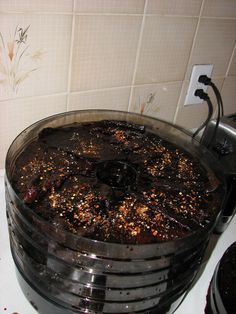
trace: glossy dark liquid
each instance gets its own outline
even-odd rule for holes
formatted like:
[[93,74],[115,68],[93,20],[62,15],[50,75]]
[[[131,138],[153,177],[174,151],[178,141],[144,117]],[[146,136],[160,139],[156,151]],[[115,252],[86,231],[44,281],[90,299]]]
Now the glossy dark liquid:
[[124,243],[150,243],[181,238],[205,226],[212,221],[214,214],[214,206],[207,206],[214,203],[211,193],[217,186],[217,182],[210,182],[200,163],[183,150],[146,130],[144,126],[120,121],[105,120],[98,122],[77,124],[58,128],[47,128],[40,132],[38,139],[30,144],[17,159],[15,171],[13,178],[14,187],[21,198],[38,214],[55,225],[60,226],[64,229],[86,237],[102,241]]

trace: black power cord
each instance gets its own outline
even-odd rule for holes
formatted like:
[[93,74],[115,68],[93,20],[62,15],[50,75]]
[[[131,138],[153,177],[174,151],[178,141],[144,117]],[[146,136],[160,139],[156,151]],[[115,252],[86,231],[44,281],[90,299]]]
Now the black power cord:
[[204,84],[205,85],[211,86],[215,94],[217,102],[217,106],[218,110],[217,114],[216,123],[211,140],[210,140],[208,145],[206,146],[209,147],[214,144],[213,143],[215,139],[217,132],[217,131],[221,116],[225,115],[224,114],[223,102],[219,91],[215,84],[213,83],[209,77],[205,75],[201,75],[198,80],[199,82]]
[[217,99],[217,101],[219,104],[219,105],[221,112],[221,116],[224,116],[224,111],[222,98],[220,93],[217,87],[207,75],[201,75],[198,80],[201,83],[205,85],[211,86],[214,92]]
[[203,89],[197,89],[195,92],[195,96],[197,96],[202,99],[206,101],[208,105],[208,114],[207,118],[203,124],[196,130],[192,136],[192,138],[195,138],[198,133],[205,127],[206,127],[212,117],[213,113],[213,106],[211,101],[207,93],[204,92]]

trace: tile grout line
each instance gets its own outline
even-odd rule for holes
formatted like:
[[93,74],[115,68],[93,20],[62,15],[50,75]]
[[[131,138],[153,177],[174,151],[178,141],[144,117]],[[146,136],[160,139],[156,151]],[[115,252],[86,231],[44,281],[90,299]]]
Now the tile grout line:
[[176,123],[177,117],[180,107],[180,103],[182,96],[182,95],[184,88],[184,83],[186,79],[186,75],[188,68],[190,64],[191,58],[194,48],[198,32],[200,23],[203,10],[205,2],[205,0],[202,0],[201,8],[200,8],[198,20],[195,32],[193,39],[192,46],[190,52],[188,61],[186,67],[186,69],[180,92],[174,116],[173,121],[174,125]]
[[[150,14],[146,14],[146,16],[154,16],[158,17],[175,18],[199,18],[199,15],[188,15],[172,14],[152,14],[148,13]],[[228,20],[235,20],[236,18],[236,17],[232,17],[210,16],[203,16],[202,14],[201,19],[211,19]],[[200,10],[199,13],[200,15]]]
[[50,97],[57,96],[66,96],[68,94],[67,91],[63,91],[65,92],[54,93],[38,95],[26,96],[19,96],[8,98],[2,99],[0,100],[0,104],[7,101],[22,100],[27,99],[25,100],[30,99],[37,99]]
[[225,76],[226,78],[229,74],[229,71],[233,60],[234,54],[236,50],[236,43],[235,43],[231,56],[229,60],[228,66],[226,72]]
[[152,83],[144,83],[140,84],[126,85],[111,87],[107,87],[95,89],[86,90],[78,91],[72,91],[71,94],[78,94],[94,92],[105,91],[120,89],[126,88],[137,87],[151,85],[155,86],[158,85],[163,85],[161,84],[169,85],[174,84],[179,82],[183,82],[181,80],[177,80],[175,81],[158,82]]
[[[107,87],[103,88],[86,90],[76,91],[72,91],[71,90],[70,95],[77,94],[87,94],[95,92],[99,92],[116,90],[134,87],[150,86],[150,85],[154,86],[159,85],[170,85],[183,82],[183,80],[177,80],[175,81],[163,81],[151,83],[146,83],[130,85],[117,86],[113,87]],[[38,99],[43,98],[61,96],[67,96],[68,92],[64,90],[64,92],[55,93],[38,95],[26,96],[21,96],[10,98],[0,99],[0,104],[7,101],[16,100]],[[214,79],[225,79],[225,76],[215,76]]]
[[73,50],[74,42],[75,24],[75,0],[73,0],[73,13],[72,17],[71,34],[70,49],[69,60],[68,69],[67,86],[67,98],[66,107],[66,111],[68,111],[69,106],[70,90],[71,86],[71,82],[72,64]]
[[136,74],[137,74],[137,70],[140,53],[142,41],[144,28],[146,16],[147,7],[148,3],[148,0],[145,0],[145,3],[143,12],[143,16],[141,24],[140,31],[137,48],[135,60],[134,66],[134,70],[132,79],[130,93],[128,105],[128,112],[130,111],[131,103],[133,95],[134,86]]
[[[7,101],[19,99],[20,100],[38,98],[44,98],[54,96],[65,96],[69,93],[66,91],[62,92],[56,93],[37,95],[27,96],[20,96],[12,98],[10,98],[0,99],[0,105],[1,103],[1,102],[5,102]],[[85,94],[95,92],[115,90],[127,88],[131,88],[133,86],[129,85],[125,85],[121,86],[109,87],[102,88],[85,90],[77,91],[71,91],[70,94]],[[150,85],[166,84],[167,85],[173,84],[182,81],[170,81],[168,82],[159,82],[142,84],[138,84],[132,85],[135,87]]]
[[[0,14],[13,14],[40,15],[65,15],[86,16],[143,16],[143,14],[141,13],[119,13],[105,12],[101,13],[91,12],[76,12],[70,11],[66,12],[60,11],[6,11],[2,10],[1,9]],[[197,18],[200,16],[198,15],[190,15],[170,14],[163,14],[151,13],[147,13],[146,16],[166,17],[167,18]],[[201,16],[202,19],[211,19],[232,20],[236,20],[236,17],[232,16],[227,17],[219,16],[209,16],[205,15],[207,16]]]
[[77,91],[73,91],[69,93],[71,94],[87,94],[96,92],[100,92],[116,90],[128,88],[131,88],[131,85],[122,85],[124,86],[108,87],[93,89]]
[[65,12],[61,11],[16,11],[0,10],[0,14],[17,14],[34,15],[71,15],[73,14],[72,10],[71,12],[69,11]]
[[225,17],[221,16],[223,17],[219,16],[201,16],[202,19],[212,19],[227,20],[235,20],[236,18],[236,17]]
[[144,14],[140,13],[119,13],[105,12],[101,13],[91,12],[79,12],[71,11],[66,12],[60,11],[8,11],[0,10],[0,14],[16,14],[35,15],[72,15],[74,14],[76,16],[111,16],[109,15],[116,16],[141,16]]

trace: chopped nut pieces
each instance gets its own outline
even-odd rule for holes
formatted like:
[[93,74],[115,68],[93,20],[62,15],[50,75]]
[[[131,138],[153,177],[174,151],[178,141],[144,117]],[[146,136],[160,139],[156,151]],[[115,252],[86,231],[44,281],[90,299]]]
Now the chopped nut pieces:
[[73,233],[78,234],[98,240],[122,243],[151,243],[161,241],[167,241],[186,236],[191,232],[203,227],[212,220],[217,201],[212,196],[205,188],[210,185],[207,174],[200,163],[183,150],[152,133],[146,131],[143,126],[120,121],[100,121],[50,129],[45,129],[39,134],[39,138],[28,145],[17,159],[14,176],[14,188],[27,205],[43,218]]

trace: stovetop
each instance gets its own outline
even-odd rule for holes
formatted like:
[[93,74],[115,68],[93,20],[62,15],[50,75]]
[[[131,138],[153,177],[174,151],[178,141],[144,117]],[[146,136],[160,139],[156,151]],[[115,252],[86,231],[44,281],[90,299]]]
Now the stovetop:
[[[15,273],[15,267],[11,256],[9,244],[7,225],[5,210],[4,182],[3,177],[3,171],[0,169],[0,272],[1,276],[0,283],[0,314],[38,314],[35,310],[25,298],[18,284]],[[189,292],[182,303],[176,311],[175,314],[204,314],[204,310],[206,302],[206,296],[209,284],[213,274],[216,265],[226,249],[235,241],[236,237],[236,215],[222,235],[212,235],[206,254],[198,280]]]

